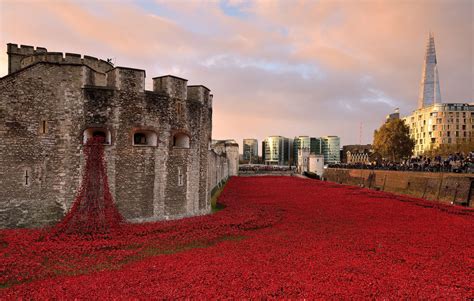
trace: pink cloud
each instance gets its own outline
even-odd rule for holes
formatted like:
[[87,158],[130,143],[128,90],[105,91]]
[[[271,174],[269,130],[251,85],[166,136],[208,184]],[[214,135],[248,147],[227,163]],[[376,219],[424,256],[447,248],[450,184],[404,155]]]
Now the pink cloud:
[[[342,144],[354,143],[359,139],[350,130],[363,120],[365,131],[363,143],[370,143],[373,129],[379,126],[383,117],[393,109],[392,104],[400,106],[403,112],[409,112],[416,104],[426,35],[430,29],[435,32],[443,99],[447,101],[473,101],[473,44],[473,5],[472,1],[328,1],[230,1],[230,5],[241,7],[243,17],[229,16],[216,2],[200,1],[159,1],[143,4],[130,2],[32,1],[0,1],[1,45],[11,42],[46,47],[50,50],[82,53],[104,58],[113,57],[121,65],[146,69],[148,77],[171,73],[188,78],[192,84],[206,84],[215,95],[214,125],[214,137],[242,139],[249,136],[261,139],[266,135],[281,134],[292,136],[303,134],[312,135],[334,134],[342,136]],[[6,54],[0,56],[0,74],[6,74]]]

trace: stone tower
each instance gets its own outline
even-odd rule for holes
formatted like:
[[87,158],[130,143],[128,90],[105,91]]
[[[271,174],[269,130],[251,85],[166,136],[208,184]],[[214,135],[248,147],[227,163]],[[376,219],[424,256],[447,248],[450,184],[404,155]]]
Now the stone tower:
[[129,222],[147,222],[206,214],[211,212],[210,196],[214,187],[230,176],[229,167],[233,167],[233,176],[238,170],[238,147],[230,159],[231,152],[217,153],[211,147],[213,98],[209,89],[201,85],[188,85],[188,80],[171,75],[153,77],[153,90],[145,90],[145,70],[117,66],[90,56],[70,53],[48,52],[46,48],[11,44],[7,45],[9,74],[0,78],[0,228],[23,227],[40,227],[56,223],[68,212],[76,195],[86,165],[84,159],[84,144],[92,137],[102,137],[110,192],[121,215]]
[[426,51],[422,73],[422,76],[420,86],[420,92],[418,102],[418,108],[423,108],[424,106],[429,105],[436,103],[441,103],[441,99],[436,55],[434,40],[432,33],[430,31],[427,43]]

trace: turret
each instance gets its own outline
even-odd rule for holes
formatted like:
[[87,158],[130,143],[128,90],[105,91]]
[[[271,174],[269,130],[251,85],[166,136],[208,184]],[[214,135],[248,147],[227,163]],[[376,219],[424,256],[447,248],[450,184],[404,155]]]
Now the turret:
[[183,100],[187,98],[187,80],[185,79],[170,75],[165,75],[167,76],[162,76],[153,78],[153,91],[156,92],[165,94],[172,98],[184,99]]
[[212,98],[212,96],[210,96],[210,89],[202,85],[193,85],[187,87],[187,99],[191,100],[195,100],[207,105]]
[[145,77],[146,75],[144,70],[131,68],[121,67],[116,67],[107,72],[107,86],[112,87],[118,90],[127,90],[139,93],[145,91]]

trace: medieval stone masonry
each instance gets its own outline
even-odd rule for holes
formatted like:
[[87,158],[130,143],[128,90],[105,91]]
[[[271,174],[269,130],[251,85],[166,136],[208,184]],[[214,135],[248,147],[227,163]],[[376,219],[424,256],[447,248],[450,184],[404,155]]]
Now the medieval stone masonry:
[[211,147],[212,113],[212,96],[209,89],[201,85],[188,87],[187,80],[170,75],[153,78],[153,91],[145,91],[145,70],[115,66],[107,62],[93,57],[67,53],[47,52],[46,48],[8,44],[9,74],[0,79],[0,227],[44,226],[56,222],[67,212],[79,187],[84,160],[82,147],[89,137],[102,136],[105,140],[106,159],[111,191],[121,213],[130,221],[151,221],[210,213],[210,192],[214,186],[233,173],[228,167],[232,165],[224,153],[217,154]]

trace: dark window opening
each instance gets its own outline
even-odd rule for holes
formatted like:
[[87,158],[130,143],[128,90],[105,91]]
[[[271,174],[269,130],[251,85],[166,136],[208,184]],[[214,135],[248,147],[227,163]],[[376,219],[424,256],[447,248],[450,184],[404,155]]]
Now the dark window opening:
[[183,186],[184,182],[184,178],[182,172],[181,173],[181,168],[178,167],[178,186]]
[[134,133],[133,136],[132,144],[135,146],[157,146],[158,140],[157,134],[153,131],[149,130],[141,130]]
[[110,145],[111,143],[111,132],[104,128],[89,128],[84,131],[83,136],[83,143],[86,144],[89,138],[99,138],[102,142],[102,143],[106,145]]
[[41,124],[41,133],[43,134],[47,133],[47,121],[43,120]]
[[134,136],[134,144],[141,145],[146,145],[147,143],[146,135],[143,133],[135,133]]
[[29,177],[28,170],[25,170],[25,185],[28,186],[29,184]]
[[93,132],[92,137],[96,138],[97,137],[103,142],[101,143],[105,143],[106,141],[106,136],[107,136],[105,132],[103,131],[97,130]]

